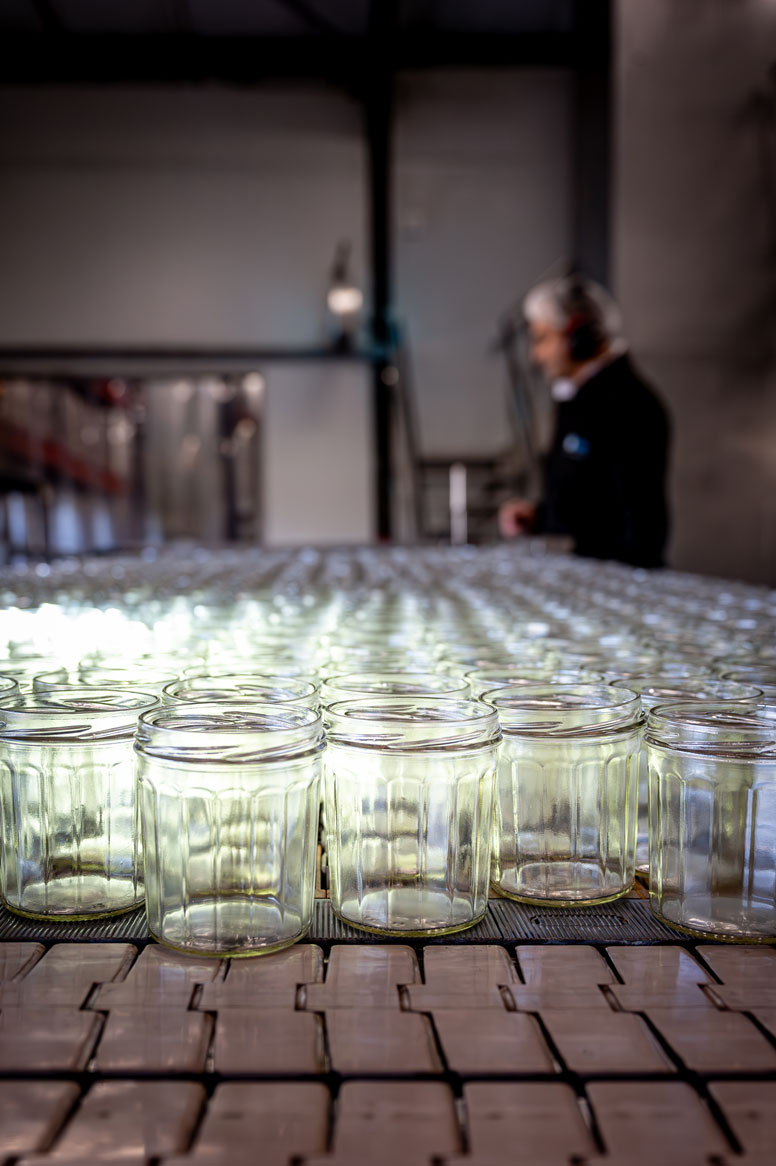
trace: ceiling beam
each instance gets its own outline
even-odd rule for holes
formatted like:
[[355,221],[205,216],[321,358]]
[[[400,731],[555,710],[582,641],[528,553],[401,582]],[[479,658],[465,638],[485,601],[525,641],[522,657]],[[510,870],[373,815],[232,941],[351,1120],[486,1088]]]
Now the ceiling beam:
[[51,0],[32,0],[32,7],[46,34],[57,36],[67,31],[62,16],[56,9]]
[[[210,81],[241,85],[256,84],[271,78],[326,79],[350,87],[354,78],[362,75],[366,68],[365,39],[359,36],[305,36],[277,37],[243,36],[207,37],[184,34],[172,35],[99,35],[46,34],[4,36],[2,83],[186,83]],[[568,33],[504,35],[407,32],[396,35],[393,62],[395,69],[462,67],[574,67],[581,63],[580,41]]]
[[305,0],[275,0],[279,5],[289,11],[303,22],[311,32],[319,33],[326,36],[334,36],[347,35],[344,31]]

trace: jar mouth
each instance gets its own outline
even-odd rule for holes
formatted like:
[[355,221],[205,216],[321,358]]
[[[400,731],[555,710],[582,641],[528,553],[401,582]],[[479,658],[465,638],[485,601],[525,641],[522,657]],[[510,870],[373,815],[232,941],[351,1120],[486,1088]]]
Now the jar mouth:
[[16,679],[20,685],[31,683],[36,675],[48,672],[56,672],[67,675],[67,668],[60,660],[50,657],[37,657],[9,657],[0,662],[0,675]]
[[459,679],[445,673],[407,670],[365,670],[333,673],[323,679],[321,689],[323,697],[340,701],[373,695],[382,696],[454,696],[459,693],[463,698],[470,690],[464,679]]
[[183,703],[158,707],[139,717],[135,739],[135,750],[144,755],[179,762],[230,764],[259,762],[293,758],[319,751],[323,746],[323,732],[320,714],[302,705],[276,704],[236,700],[208,703]]
[[685,701],[711,701],[723,703],[756,703],[763,697],[762,690],[753,685],[723,680],[708,676],[698,676],[692,679],[656,675],[631,677],[626,680],[619,679],[611,681],[611,686],[620,689],[625,688],[640,695],[643,708],[647,711],[658,704],[678,703]]
[[130,737],[141,714],[157,706],[159,699],[153,694],[135,690],[94,687],[85,685],[65,685],[40,692],[22,692],[0,698],[0,740],[34,744],[106,741]]
[[649,714],[645,741],[649,744],[672,750],[734,761],[776,761],[776,707],[767,707],[753,702],[749,705],[706,701],[655,705]]
[[142,689],[144,685],[157,689],[174,678],[173,674],[152,669],[112,668],[92,667],[79,669],[73,673],[64,668],[35,674],[32,680],[33,690],[37,692],[45,692],[66,687],[93,687],[103,689],[111,688],[132,689]]
[[576,668],[565,669],[559,668],[524,668],[516,667],[512,669],[487,669],[471,670],[465,674],[472,690],[482,700],[487,700],[492,692],[507,688],[522,689],[550,684],[572,685],[604,683],[604,676],[598,673]]
[[176,704],[201,703],[218,703],[228,700],[250,701],[265,704],[302,704],[312,707],[317,699],[318,687],[314,682],[247,673],[203,674],[176,679],[162,689],[162,702]]
[[767,666],[757,667],[734,668],[721,673],[721,678],[726,681],[754,685],[769,694],[776,694],[776,667]]
[[422,696],[413,697],[393,696],[374,696],[335,702],[323,714],[329,743],[402,752],[468,749],[497,743],[501,736],[496,712],[481,702]]
[[570,685],[546,684],[520,687],[511,686],[489,692],[482,698],[496,709],[503,731],[508,735],[532,737],[592,737],[638,727],[643,721],[639,695],[625,688],[616,689],[606,684],[578,684]]

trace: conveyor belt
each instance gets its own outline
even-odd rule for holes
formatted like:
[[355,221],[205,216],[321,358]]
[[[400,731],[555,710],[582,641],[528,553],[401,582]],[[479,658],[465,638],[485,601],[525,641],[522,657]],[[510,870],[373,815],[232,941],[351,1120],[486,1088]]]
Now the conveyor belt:
[[[652,915],[645,900],[626,898],[598,906],[555,910],[529,906],[504,899],[492,899],[485,919],[474,928],[436,941],[448,944],[480,944],[528,941],[536,943],[580,944],[601,943],[661,944],[683,942],[685,938],[664,925]],[[0,907],[0,940],[34,941],[46,943],[60,941],[89,943],[115,941],[142,943],[150,941],[144,909],[93,922],[40,922],[20,917]],[[356,943],[361,944],[385,943],[386,939],[349,926],[337,919],[328,899],[316,899],[312,926],[308,938],[314,942]],[[436,942],[430,938],[419,942]]]
[[[319,1166],[407,1163],[477,1166],[513,1163],[529,1166],[705,1163],[769,1163],[776,1129],[776,951],[765,948],[675,942],[577,944],[529,941],[384,944],[330,934],[325,944],[305,942],[263,959],[223,961],[181,957],[153,943],[121,943],[115,919],[110,943],[0,941],[0,1162],[40,1166],[100,1160],[190,1166],[231,1162]],[[630,900],[597,911],[600,917],[639,919],[646,904]],[[502,928],[511,904],[499,903],[490,920]],[[123,918],[124,932],[143,927],[142,915]],[[319,900],[317,927],[329,914],[327,902]]]

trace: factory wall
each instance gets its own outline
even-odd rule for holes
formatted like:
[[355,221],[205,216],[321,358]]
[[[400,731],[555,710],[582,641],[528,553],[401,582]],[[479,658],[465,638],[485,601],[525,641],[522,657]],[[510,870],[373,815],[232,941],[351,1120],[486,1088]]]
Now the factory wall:
[[0,343],[256,346],[317,345],[326,338],[325,295],[337,241],[352,240],[355,277],[363,278],[365,220],[363,137],[359,105],[336,92],[297,86],[285,90],[161,87],[8,88],[2,91],[0,230],[3,258],[0,280]]
[[[1,91],[0,182],[0,345],[301,346],[325,345],[332,337],[324,297],[336,244],[341,238],[353,241],[353,275],[370,295],[365,276],[368,226],[363,125],[359,104],[336,91],[298,85],[255,89],[127,87],[7,88]],[[396,315],[407,330],[423,450],[431,454],[488,454],[509,445],[504,358],[489,351],[500,317],[544,268],[567,255],[570,214],[570,90],[567,76],[557,69],[513,72],[411,73],[398,78],[394,200]],[[328,432],[346,450],[370,443],[366,457],[355,458],[350,486],[340,485],[341,539],[367,536],[363,507],[372,503],[370,406],[347,408],[350,381],[337,389],[321,371],[321,392],[308,411],[297,406],[312,390],[308,374],[294,386],[294,416],[299,449],[323,443],[320,400],[329,401]],[[197,483],[198,502],[167,485],[175,459],[191,460],[173,399],[149,409],[151,474],[147,492],[169,533],[192,533],[191,506],[210,535],[219,528],[212,487]],[[309,528],[290,518],[288,493],[281,494],[277,467],[290,462],[271,453],[262,502],[266,535],[283,542]],[[267,426],[289,411],[272,394],[293,391],[267,368]],[[310,472],[307,457],[299,459],[298,473]]]
[[616,282],[634,352],[672,408],[675,428],[672,477],[674,525],[670,559],[677,568],[776,583],[776,86],[773,73],[776,5],[769,0],[619,0],[617,30],[615,218]]
[[513,440],[507,423],[506,374],[503,357],[490,351],[502,315],[518,305],[523,294],[551,266],[556,273],[570,259],[572,210],[571,151],[572,92],[569,75],[561,70],[527,69],[516,71],[406,73],[398,81],[395,155],[396,307],[408,330],[416,384],[420,433],[426,454],[492,454]]

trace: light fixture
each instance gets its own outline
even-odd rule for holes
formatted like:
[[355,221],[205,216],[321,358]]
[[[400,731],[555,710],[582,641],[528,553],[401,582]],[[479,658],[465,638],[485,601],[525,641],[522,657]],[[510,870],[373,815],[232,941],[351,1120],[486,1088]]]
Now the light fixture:
[[327,297],[327,304],[330,311],[340,319],[343,329],[355,322],[354,318],[363,305],[363,293],[351,278],[348,270],[351,247],[350,241],[343,241],[337,245]]
[[242,386],[247,394],[257,398],[261,396],[266,387],[266,380],[262,373],[255,371],[247,374],[243,377]]

